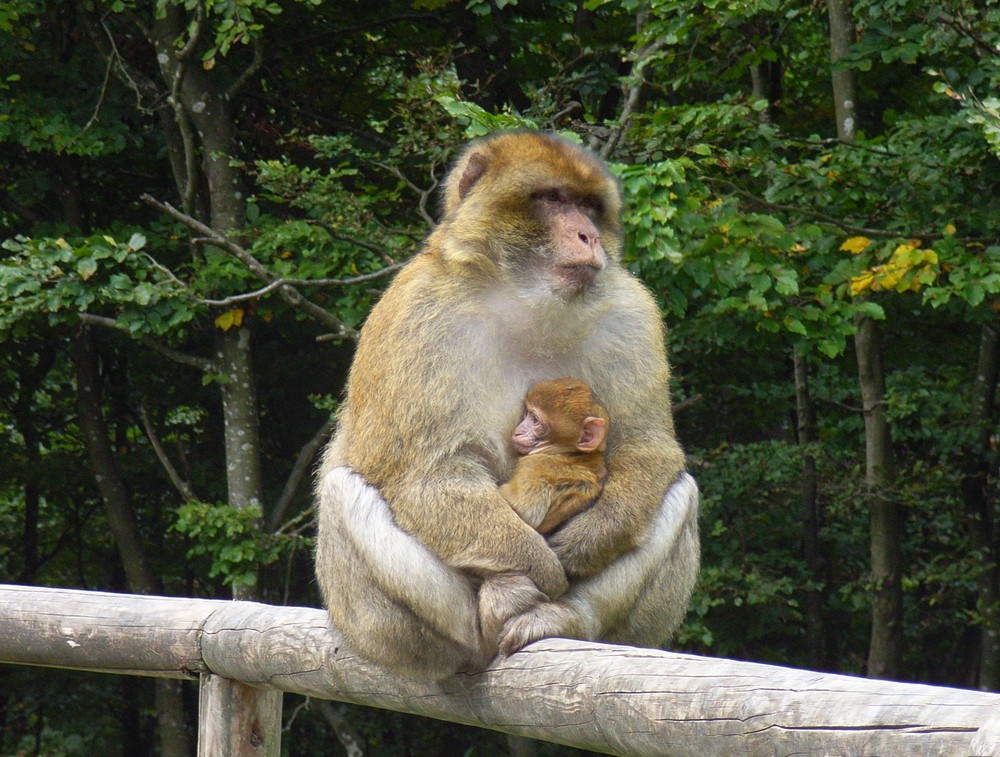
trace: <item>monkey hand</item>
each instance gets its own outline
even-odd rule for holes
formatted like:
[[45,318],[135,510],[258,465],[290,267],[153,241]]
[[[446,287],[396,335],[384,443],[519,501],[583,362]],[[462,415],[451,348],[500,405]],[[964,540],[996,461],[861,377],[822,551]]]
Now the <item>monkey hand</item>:
[[511,655],[531,643],[543,638],[555,637],[588,639],[592,637],[585,626],[579,612],[571,604],[561,601],[541,603],[527,611],[512,618],[505,623],[499,634],[499,653],[505,657]]
[[478,598],[478,612],[480,628],[487,658],[492,659],[497,653],[500,632],[507,621],[547,601],[548,597],[537,588],[533,581],[523,574],[511,573],[495,574],[486,579],[480,587]]
[[619,556],[633,546],[630,533],[624,533],[615,538],[608,538],[613,526],[604,512],[600,512],[602,502],[597,505],[573,517],[548,538],[549,545],[558,558],[568,576],[576,578],[589,577],[598,573]]

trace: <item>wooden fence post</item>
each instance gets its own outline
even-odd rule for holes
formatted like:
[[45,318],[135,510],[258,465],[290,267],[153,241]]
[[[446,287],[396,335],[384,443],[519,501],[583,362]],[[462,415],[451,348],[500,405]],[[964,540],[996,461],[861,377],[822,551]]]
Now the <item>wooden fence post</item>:
[[198,757],[280,757],[282,692],[256,688],[212,674],[204,673],[200,677],[199,708]]

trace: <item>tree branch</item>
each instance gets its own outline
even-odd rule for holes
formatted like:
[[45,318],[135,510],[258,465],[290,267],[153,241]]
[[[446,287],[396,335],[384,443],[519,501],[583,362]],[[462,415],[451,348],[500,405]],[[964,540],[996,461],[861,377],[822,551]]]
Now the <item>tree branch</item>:
[[340,241],[344,241],[372,252],[378,256],[389,266],[393,266],[397,265],[395,260],[390,256],[379,246],[341,233],[334,230],[334,228],[327,223],[316,219],[306,219],[306,224],[318,226],[323,229],[332,238]]
[[275,284],[275,291],[290,304],[334,331],[334,337],[358,340],[358,332],[328,311],[304,297],[295,287],[287,283],[280,283],[280,278],[265,267],[245,249],[207,225],[178,210],[169,204],[161,202],[144,193],[140,199],[183,224],[204,237],[196,242],[208,243],[231,255],[241,261],[252,274],[269,285]]
[[82,322],[90,325],[94,325],[119,331],[138,339],[141,343],[175,362],[193,367],[207,373],[216,371],[217,369],[213,361],[185,353],[171,348],[152,338],[142,335],[137,336],[127,327],[118,323],[115,319],[90,313],[80,313],[79,316]]
[[433,164],[431,169],[432,185],[426,190],[420,188],[404,174],[398,167],[375,161],[375,165],[389,172],[403,182],[418,195],[418,209],[421,216],[432,230],[436,228],[437,224],[427,211],[426,206],[428,199],[437,187],[439,182],[437,178],[434,174],[434,169]]
[[171,481],[186,503],[197,499],[189,483],[180,476],[163,447],[150,419],[144,403],[140,400],[137,409],[140,420],[156,455]]
[[[813,209],[768,201],[746,190],[729,180],[708,177],[704,180],[710,184],[718,184],[726,187],[736,194],[764,208],[809,217],[820,223],[832,226],[848,233],[881,238],[897,238],[901,237],[925,239],[934,239],[942,236],[941,231],[897,231],[859,226],[845,222],[835,217]],[[991,245],[1000,242],[1000,237],[953,237],[957,241],[962,243]]]
[[262,66],[264,59],[263,43],[259,37],[254,40],[254,52],[253,59],[249,66],[244,70],[236,80],[228,89],[225,94],[227,101],[232,101],[252,77]]
[[[665,37],[660,37],[639,47],[633,54],[633,63],[631,72],[624,81],[622,87],[625,98],[625,103],[618,121],[611,129],[607,139],[600,151],[601,158],[608,159],[621,140],[638,105],[645,86],[644,69],[665,44]],[[648,12],[640,11],[637,16],[636,25],[637,36],[641,36],[649,16]]]
[[92,126],[96,122],[105,99],[108,83],[110,79],[114,65],[114,57],[108,56],[107,65],[105,75],[94,111],[90,118],[80,131],[69,141],[63,149],[63,152],[77,142]]
[[272,533],[278,530],[287,510],[298,491],[302,482],[311,470],[317,452],[326,440],[336,424],[336,419],[331,415],[318,431],[314,435],[302,448],[298,455],[280,496],[269,516],[267,522],[267,532]]
[[376,272],[345,278],[301,279],[277,279],[271,283],[257,290],[221,299],[201,299],[200,302],[206,305],[217,307],[225,307],[249,300],[258,299],[285,286],[343,286],[367,282],[390,274],[403,267],[404,263],[396,263]]

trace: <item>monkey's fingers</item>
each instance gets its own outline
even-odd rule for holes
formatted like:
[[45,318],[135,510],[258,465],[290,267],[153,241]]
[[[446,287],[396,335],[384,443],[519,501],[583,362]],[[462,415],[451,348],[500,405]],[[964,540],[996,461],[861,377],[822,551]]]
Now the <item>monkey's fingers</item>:
[[558,601],[541,604],[528,611],[509,620],[503,627],[499,636],[499,650],[501,655],[506,657],[520,650],[529,644],[543,638],[556,637],[586,639],[585,627],[577,611],[573,606]]

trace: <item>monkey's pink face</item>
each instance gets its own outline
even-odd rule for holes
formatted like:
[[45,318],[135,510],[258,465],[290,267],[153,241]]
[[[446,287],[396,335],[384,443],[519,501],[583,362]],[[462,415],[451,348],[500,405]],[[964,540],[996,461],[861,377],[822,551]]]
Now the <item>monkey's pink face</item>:
[[581,292],[591,284],[598,273],[607,266],[607,256],[596,221],[601,211],[599,201],[595,198],[576,198],[567,190],[552,188],[533,193],[532,200],[536,213],[549,230],[551,243],[551,256],[546,262],[549,274],[556,290],[571,295]]
[[549,433],[549,428],[535,410],[529,405],[526,410],[525,416],[515,429],[512,436],[513,446],[518,454],[527,455],[537,452],[545,448]]

